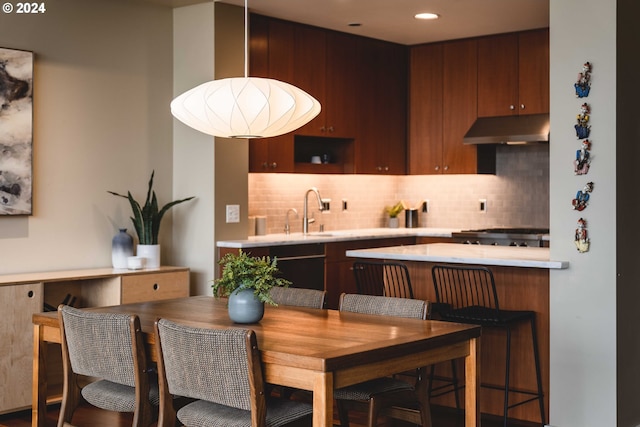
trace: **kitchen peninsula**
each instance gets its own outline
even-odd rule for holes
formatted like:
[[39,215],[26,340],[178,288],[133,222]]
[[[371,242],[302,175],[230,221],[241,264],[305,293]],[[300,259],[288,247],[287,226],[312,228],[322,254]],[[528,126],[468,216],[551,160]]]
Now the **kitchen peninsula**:
[[[489,267],[495,276],[497,293],[501,308],[512,310],[531,310],[536,312],[536,321],[545,404],[548,420],[549,395],[549,269],[569,269],[568,261],[550,259],[549,248],[537,247],[519,247],[446,243],[434,243],[409,246],[393,246],[368,249],[348,250],[345,256],[355,258],[392,260],[404,262],[409,268],[415,298],[435,301],[435,292],[430,269],[436,264],[454,264],[483,265]],[[534,366],[528,327],[519,327],[514,332],[512,344],[511,382],[515,388],[529,390],[535,389]],[[502,332],[484,328],[482,332],[481,347],[481,377],[483,383],[502,384],[504,379],[505,338]],[[482,388],[480,407],[482,413],[502,415],[503,392]],[[539,412],[535,402],[514,408],[508,412],[510,417],[539,423]],[[453,396],[449,395],[433,399],[433,403],[453,406]],[[522,398],[515,393],[516,400]]]

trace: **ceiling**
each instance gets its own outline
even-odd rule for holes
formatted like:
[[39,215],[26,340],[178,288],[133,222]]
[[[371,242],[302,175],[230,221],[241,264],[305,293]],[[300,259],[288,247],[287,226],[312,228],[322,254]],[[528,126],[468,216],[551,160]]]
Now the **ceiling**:
[[[539,28],[549,27],[549,0],[248,0],[249,9],[253,12],[283,19],[408,45]],[[205,2],[201,0],[143,0],[172,7],[176,7]],[[417,12],[435,12],[441,17],[434,21],[426,21],[418,20],[413,17]],[[214,0],[235,5],[244,6],[244,0]],[[360,23],[358,27],[349,26],[350,23]]]

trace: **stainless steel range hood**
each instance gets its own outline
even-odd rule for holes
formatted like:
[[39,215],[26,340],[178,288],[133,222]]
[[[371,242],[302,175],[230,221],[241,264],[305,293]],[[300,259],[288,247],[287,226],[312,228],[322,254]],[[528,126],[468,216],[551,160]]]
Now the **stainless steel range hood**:
[[463,140],[463,144],[522,144],[538,142],[548,142],[550,125],[548,114],[538,114],[534,115],[529,115],[479,118],[476,121],[467,132]]

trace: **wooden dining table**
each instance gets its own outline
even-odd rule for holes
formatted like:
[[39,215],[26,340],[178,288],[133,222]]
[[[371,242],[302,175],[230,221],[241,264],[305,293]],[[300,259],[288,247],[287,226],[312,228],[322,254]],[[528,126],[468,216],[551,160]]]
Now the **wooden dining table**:
[[[478,398],[479,388],[478,362],[480,330],[478,326],[446,322],[360,314],[328,310],[266,305],[264,318],[258,323],[246,325],[234,324],[228,317],[226,301],[207,296],[192,297],[87,309],[98,312],[131,313],[139,315],[151,355],[155,355],[153,325],[156,319],[165,318],[193,326],[223,328],[241,327],[254,330],[257,336],[266,383],[313,391],[313,427],[333,426],[333,391],[337,388],[453,359],[465,358],[465,427],[476,427],[480,425]],[[47,343],[60,343],[59,323],[55,312],[33,314],[34,336],[32,427],[45,426],[47,398]]]

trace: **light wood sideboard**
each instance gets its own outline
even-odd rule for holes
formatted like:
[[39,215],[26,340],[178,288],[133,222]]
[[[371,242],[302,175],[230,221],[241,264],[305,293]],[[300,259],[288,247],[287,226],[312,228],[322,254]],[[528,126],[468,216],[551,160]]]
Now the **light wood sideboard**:
[[[32,314],[44,311],[45,304],[55,308],[69,295],[75,298],[74,306],[79,307],[107,306],[174,298],[187,297],[190,293],[188,268],[164,266],[156,269],[131,270],[106,268],[0,275],[0,300],[4,308],[0,328],[0,339],[4,344],[4,349],[0,354],[0,382],[5,392],[0,393],[0,414],[31,408],[32,390],[31,384],[33,357],[33,332]],[[52,390],[51,396],[60,396],[61,382],[61,363],[59,357],[59,346],[53,344],[48,359],[53,366],[48,370],[49,374],[48,383]]]

